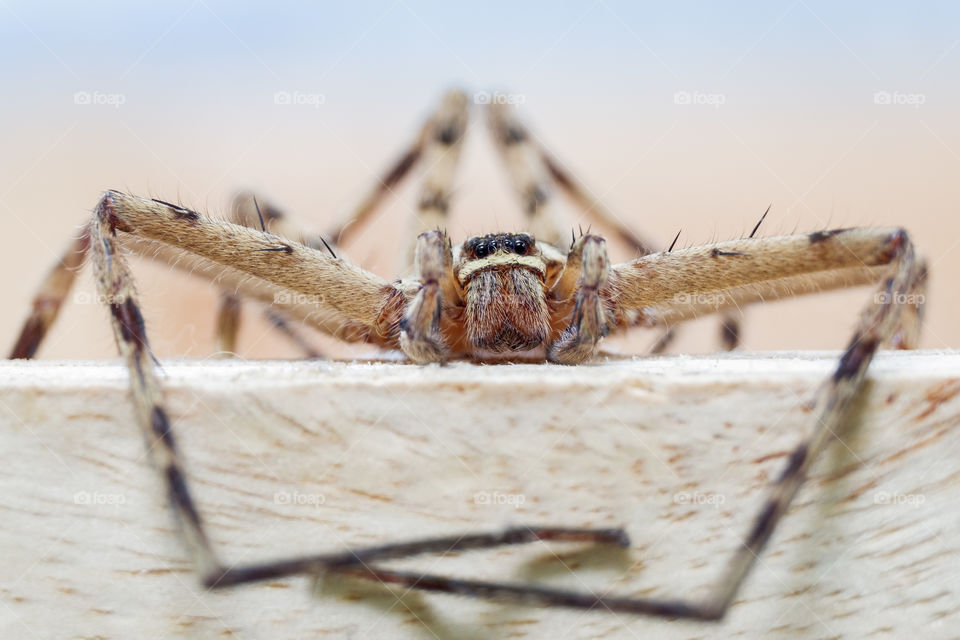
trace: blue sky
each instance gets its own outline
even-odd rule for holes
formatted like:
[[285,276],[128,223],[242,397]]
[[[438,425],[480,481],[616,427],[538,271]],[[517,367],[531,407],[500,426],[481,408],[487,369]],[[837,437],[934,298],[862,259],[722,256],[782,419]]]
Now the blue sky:
[[[174,101],[178,87],[201,93],[194,101],[215,103],[266,86],[297,84],[322,87],[330,94],[389,94],[399,100],[454,83],[475,87],[498,86],[521,87],[528,92],[569,91],[569,86],[606,93],[640,93],[662,85],[715,87],[765,82],[774,91],[780,83],[827,86],[839,91],[858,83],[919,89],[937,83],[941,75],[956,72],[960,57],[946,52],[960,35],[960,7],[957,3],[803,2],[680,3],[592,2],[495,2],[482,5],[411,1],[247,4],[214,0],[153,3],[37,3],[0,1],[0,56],[8,62],[0,72],[7,86],[27,86],[41,94],[67,84],[112,86]],[[27,106],[31,95],[8,96],[13,105]]]

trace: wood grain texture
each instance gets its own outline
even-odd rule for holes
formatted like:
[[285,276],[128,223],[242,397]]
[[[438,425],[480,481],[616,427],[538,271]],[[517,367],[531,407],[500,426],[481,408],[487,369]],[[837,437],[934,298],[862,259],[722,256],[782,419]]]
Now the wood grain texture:
[[[704,596],[715,582],[786,457],[810,426],[806,403],[833,366],[835,353],[780,353],[603,361],[589,366],[459,364],[421,367],[398,363],[164,361],[169,406],[190,477],[211,536],[226,561],[241,562],[442,534],[495,530],[509,524],[626,527],[634,543],[628,551],[589,550],[577,545],[547,544],[394,562],[390,566],[485,579],[533,581],[619,593]],[[856,420],[820,462],[727,618],[719,625],[646,619],[600,612],[533,609],[435,594],[404,593],[349,579],[296,579],[211,593],[201,589],[177,540],[161,488],[133,424],[125,371],[116,363],[3,362],[0,366],[0,429],[4,464],[0,467],[1,637],[486,638],[906,637],[957,637],[960,606],[960,353],[900,352],[879,355]]]

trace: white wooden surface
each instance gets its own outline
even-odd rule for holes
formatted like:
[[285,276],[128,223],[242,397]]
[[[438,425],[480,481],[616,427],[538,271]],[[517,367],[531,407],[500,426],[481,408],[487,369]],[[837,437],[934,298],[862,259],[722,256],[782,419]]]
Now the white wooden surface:
[[[587,552],[575,545],[539,545],[393,563],[398,566],[486,579],[529,580],[622,593],[703,596],[720,574],[774,476],[809,425],[805,403],[833,366],[833,354],[802,353],[616,360],[580,367],[529,365],[419,367],[396,363],[165,361],[171,411],[199,503],[222,557],[235,562],[447,533],[497,529],[511,523],[627,527],[634,545],[626,552]],[[159,481],[147,464],[127,399],[127,375],[118,363],[0,362],[1,525],[0,637],[207,638],[538,638],[853,637],[957,637],[960,624],[960,354],[924,352],[883,354],[876,362],[860,418],[820,463],[729,615],[720,625],[645,619],[599,612],[533,609],[435,594],[405,594],[351,580],[299,578],[209,594],[200,588],[178,543]]]

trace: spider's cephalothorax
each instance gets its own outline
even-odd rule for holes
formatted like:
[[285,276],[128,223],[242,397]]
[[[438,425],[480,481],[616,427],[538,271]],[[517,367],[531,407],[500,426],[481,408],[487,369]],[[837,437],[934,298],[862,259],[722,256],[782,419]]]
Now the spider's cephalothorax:
[[545,290],[546,264],[532,236],[528,234],[491,234],[481,237],[475,237],[463,244],[454,268],[454,274],[463,293],[467,337],[474,347],[495,352],[531,350],[541,345],[549,333],[549,319]]

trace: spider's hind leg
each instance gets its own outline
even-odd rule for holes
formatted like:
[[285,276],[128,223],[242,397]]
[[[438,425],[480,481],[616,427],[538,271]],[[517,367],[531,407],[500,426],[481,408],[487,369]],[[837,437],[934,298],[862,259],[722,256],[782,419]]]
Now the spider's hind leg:
[[468,126],[469,117],[467,96],[462,91],[454,90],[446,94],[437,110],[424,128],[422,151],[424,169],[421,179],[415,218],[411,227],[411,235],[402,257],[404,269],[408,271],[411,259],[416,263],[420,244],[420,234],[435,229],[445,228],[448,224],[448,216],[461,154]]
[[[422,223],[418,225],[417,233],[438,226],[430,211],[435,209],[441,219],[445,217],[447,204],[450,196],[449,189],[459,156],[462,141],[467,128],[468,110],[468,99],[463,91],[454,89],[447,92],[439,105],[419,130],[415,139],[375,182],[350,215],[330,229],[326,236],[333,242],[343,244],[370,220],[372,215],[417,166],[423,166],[429,175],[424,179],[418,216]],[[405,258],[412,257],[413,244]]]
[[493,102],[486,110],[488,128],[526,218],[526,228],[537,240],[557,246],[564,244],[568,227],[565,219],[552,201],[554,181],[538,153],[538,148],[532,139],[532,134],[517,116],[513,107]]
[[17,340],[9,355],[10,359],[33,358],[50,328],[55,321],[63,304],[73,287],[77,274],[83,263],[90,244],[89,230],[85,228],[69,246],[66,251],[48,273],[33,300],[31,311],[23,325]]
[[[653,243],[631,229],[616,215],[555,156],[546,147],[518,116],[514,107],[500,103],[491,103],[486,110],[489,130],[527,218],[527,227],[538,240],[558,247],[566,245],[568,229],[566,221],[554,202],[554,192],[559,191],[587,216],[606,225],[640,257],[655,252]],[[721,343],[728,352],[739,346],[740,330],[740,314],[731,311],[723,314],[721,332]],[[650,349],[651,354],[660,354],[667,351],[678,335],[677,327],[669,327],[662,332]],[[571,357],[570,363],[583,362],[576,357]],[[593,353],[587,348],[584,353]]]

